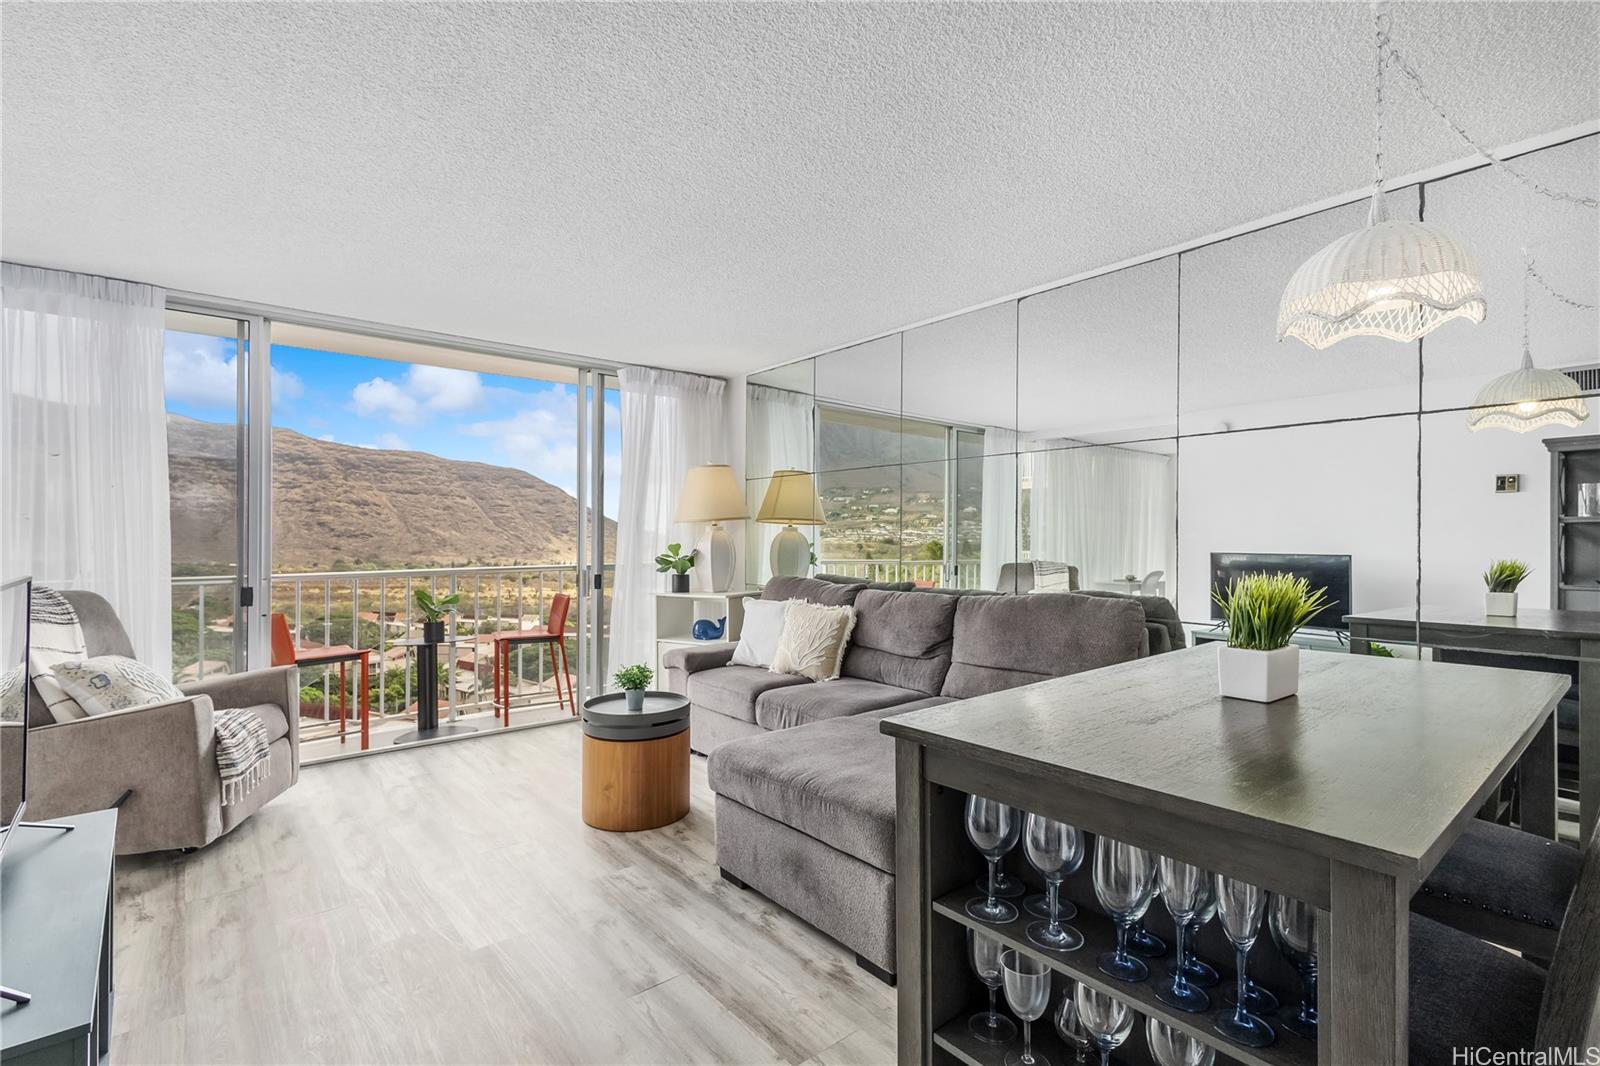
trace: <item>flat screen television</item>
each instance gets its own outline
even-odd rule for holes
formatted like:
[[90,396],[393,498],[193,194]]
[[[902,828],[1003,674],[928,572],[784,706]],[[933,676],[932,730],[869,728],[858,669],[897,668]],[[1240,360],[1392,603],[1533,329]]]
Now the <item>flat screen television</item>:
[[[1284,573],[1305,578],[1313,589],[1326,587],[1329,604],[1306,623],[1308,629],[1345,630],[1344,616],[1352,614],[1351,555],[1249,553],[1211,553],[1211,591],[1223,588],[1235,577],[1250,573]],[[1211,619],[1220,621],[1224,616],[1213,598],[1211,605]]]
[[30,630],[31,578],[21,578],[0,584],[0,851],[21,821],[26,805],[28,677],[28,657]]

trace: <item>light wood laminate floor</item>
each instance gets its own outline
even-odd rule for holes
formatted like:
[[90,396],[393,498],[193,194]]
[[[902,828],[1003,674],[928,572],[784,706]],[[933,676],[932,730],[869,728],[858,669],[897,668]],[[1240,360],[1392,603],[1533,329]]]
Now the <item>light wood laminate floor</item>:
[[592,831],[580,821],[579,729],[557,726],[306,768],[298,785],[228,836],[195,854],[131,857],[118,862],[113,1060],[126,1063],[775,1063],[853,1066],[894,1060],[894,992],[854,966],[853,955],[763,898],[720,880],[715,860],[713,807],[702,758],[693,759],[692,813],[671,827],[632,835]]

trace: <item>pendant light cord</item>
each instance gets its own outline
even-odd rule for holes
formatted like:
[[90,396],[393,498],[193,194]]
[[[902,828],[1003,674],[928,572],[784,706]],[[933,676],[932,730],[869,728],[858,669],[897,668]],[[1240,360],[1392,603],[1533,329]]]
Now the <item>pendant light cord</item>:
[[1600,305],[1578,301],[1555,289],[1539,271],[1530,256],[1524,251],[1525,265],[1525,289],[1527,277],[1533,279],[1554,299],[1574,309],[1591,311],[1600,309]]
[[1385,110],[1384,87],[1384,69],[1389,41],[1388,29],[1389,17],[1384,0],[1373,0],[1371,7],[1374,22],[1375,48],[1374,168],[1373,177],[1373,193],[1369,211],[1368,225],[1372,225],[1387,220],[1389,216],[1383,193],[1384,180],[1383,141]]
[[1379,39],[1380,57],[1380,111],[1381,107],[1381,67],[1390,62],[1403,74],[1419,97],[1427,104],[1444,124],[1475,152],[1501,171],[1533,191],[1553,200],[1571,203],[1594,209],[1600,208],[1600,200],[1594,197],[1577,196],[1550,188],[1501,159],[1477,140],[1459,123],[1452,118],[1431,93],[1416,69],[1390,41],[1386,29],[1387,15],[1380,15]]

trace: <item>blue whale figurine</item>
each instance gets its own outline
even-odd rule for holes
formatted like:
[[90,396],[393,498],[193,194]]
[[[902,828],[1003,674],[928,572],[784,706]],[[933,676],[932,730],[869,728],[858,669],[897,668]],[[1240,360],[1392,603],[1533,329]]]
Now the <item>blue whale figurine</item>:
[[726,617],[714,621],[707,619],[700,619],[695,621],[692,628],[692,635],[696,640],[711,641],[722,639],[726,631]]

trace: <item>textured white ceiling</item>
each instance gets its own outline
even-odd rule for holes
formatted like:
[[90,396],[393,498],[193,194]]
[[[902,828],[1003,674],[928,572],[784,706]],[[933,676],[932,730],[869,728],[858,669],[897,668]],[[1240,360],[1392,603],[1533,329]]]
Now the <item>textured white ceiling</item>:
[[[1366,3],[965,5],[793,4],[33,4],[3,5],[0,253],[8,259],[134,278],[182,289],[618,359],[728,373],[753,369],[1049,281],[1357,187],[1367,178],[1371,71]],[[1595,117],[1600,67],[1594,3],[1395,4],[1394,35],[1464,122],[1488,143],[1507,143]],[[1462,156],[1464,150],[1405,90],[1392,92],[1390,165],[1397,174]]]

